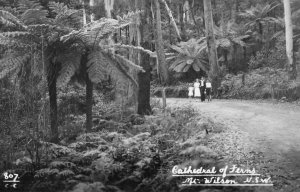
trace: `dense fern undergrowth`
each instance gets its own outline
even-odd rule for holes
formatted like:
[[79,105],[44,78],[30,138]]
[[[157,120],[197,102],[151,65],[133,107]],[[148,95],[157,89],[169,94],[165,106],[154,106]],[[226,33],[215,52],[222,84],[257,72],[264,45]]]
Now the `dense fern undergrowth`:
[[[188,106],[181,108],[168,108],[163,112],[159,101],[154,99],[151,102],[154,114],[150,116],[141,116],[129,113],[121,115],[117,105],[104,98],[110,96],[98,94],[94,101],[94,111],[98,111],[94,115],[94,127],[91,133],[84,133],[84,111],[83,102],[84,89],[67,88],[60,94],[58,99],[60,108],[61,120],[60,144],[47,143],[45,138],[41,137],[36,140],[24,137],[8,138],[7,142],[14,142],[17,147],[15,152],[15,158],[9,169],[2,170],[2,172],[15,173],[19,174],[21,183],[18,188],[19,191],[44,192],[91,192],[114,191],[138,191],[142,192],[153,191],[188,191],[192,189],[179,189],[182,179],[177,177],[172,177],[171,171],[174,165],[192,164],[196,167],[204,166],[210,167],[219,159],[219,155],[208,147],[207,143],[206,130],[214,126],[212,122],[206,121],[204,117],[195,119],[197,112]],[[202,189],[193,186],[193,190]],[[69,114],[67,117],[62,114]]]

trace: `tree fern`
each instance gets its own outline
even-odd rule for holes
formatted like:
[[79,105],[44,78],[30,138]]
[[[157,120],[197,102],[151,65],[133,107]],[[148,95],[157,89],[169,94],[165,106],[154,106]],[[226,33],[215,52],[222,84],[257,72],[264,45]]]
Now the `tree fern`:
[[177,72],[187,72],[191,67],[196,71],[200,71],[200,69],[205,70],[203,71],[208,71],[209,67],[208,63],[206,60],[206,53],[207,45],[205,41],[205,38],[200,38],[199,40],[193,39],[192,39],[187,42],[181,42],[177,45],[172,45],[171,48],[176,52],[169,56],[168,61],[172,62],[169,68],[171,70],[173,70]]
[[75,30],[68,34],[61,37],[61,40],[64,42],[71,40],[72,41],[80,41],[92,46],[98,46],[99,42],[103,39],[107,38],[109,35],[113,34],[116,30],[124,27],[130,25],[128,24],[132,23],[133,18],[140,12],[129,12],[128,14],[122,17],[118,17],[118,20],[114,19],[106,18],[102,18],[98,20],[91,22],[83,27],[83,28],[77,31]]

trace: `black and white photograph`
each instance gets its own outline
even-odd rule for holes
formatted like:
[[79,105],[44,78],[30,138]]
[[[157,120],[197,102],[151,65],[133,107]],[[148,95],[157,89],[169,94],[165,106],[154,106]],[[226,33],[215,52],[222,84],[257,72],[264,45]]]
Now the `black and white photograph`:
[[0,192],[300,192],[300,0],[0,0]]

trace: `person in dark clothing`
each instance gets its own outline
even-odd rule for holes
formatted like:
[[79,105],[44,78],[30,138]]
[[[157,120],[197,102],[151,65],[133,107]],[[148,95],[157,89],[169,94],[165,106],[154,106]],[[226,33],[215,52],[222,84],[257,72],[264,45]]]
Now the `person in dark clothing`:
[[202,77],[200,81],[200,86],[201,98],[201,102],[205,101],[205,95],[206,83],[204,78]]
[[206,82],[206,95],[208,99],[208,101],[211,101],[211,95],[212,87],[211,83],[209,79],[207,79]]

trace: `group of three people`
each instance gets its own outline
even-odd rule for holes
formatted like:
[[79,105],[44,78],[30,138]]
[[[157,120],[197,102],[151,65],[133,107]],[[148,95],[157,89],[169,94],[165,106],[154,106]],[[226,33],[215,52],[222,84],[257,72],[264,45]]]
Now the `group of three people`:
[[205,80],[203,76],[200,81],[197,78],[196,80],[193,85],[192,83],[189,88],[189,92],[188,94],[189,98],[193,97],[195,98],[199,97],[201,98],[201,102],[205,101],[205,97],[207,96],[208,101],[211,101],[211,93],[212,87],[211,83],[209,79]]

